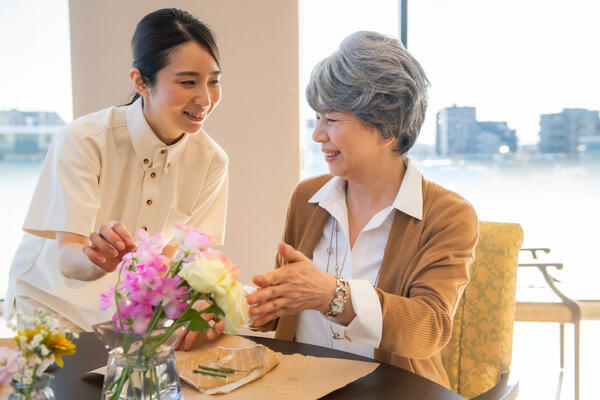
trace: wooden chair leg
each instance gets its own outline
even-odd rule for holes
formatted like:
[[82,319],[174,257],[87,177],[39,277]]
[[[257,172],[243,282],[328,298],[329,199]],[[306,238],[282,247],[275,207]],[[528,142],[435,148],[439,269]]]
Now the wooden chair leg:
[[574,342],[575,346],[574,351],[574,359],[575,363],[574,368],[574,382],[575,400],[579,400],[580,392],[580,321],[576,321],[574,324]]
[[565,354],[564,338],[565,332],[564,323],[560,323],[560,368],[564,370],[564,352]]

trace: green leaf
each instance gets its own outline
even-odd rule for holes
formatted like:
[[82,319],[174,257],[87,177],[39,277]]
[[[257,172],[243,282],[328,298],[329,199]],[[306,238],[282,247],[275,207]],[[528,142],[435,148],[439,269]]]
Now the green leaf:
[[189,325],[188,325],[187,329],[191,331],[204,331],[210,328],[207,321],[202,318],[202,313],[195,310],[189,307],[182,315],[178,320],[181,322],[190,321]]
[[224,311],[214,303],[208,307],[203,310],[200,311],[200,313],[212,313],[217,316],[221,315],[225,315]]
[[204,331],[209,330],[210,326],[207,321],[205,321],[201,316],[197,319],[190,320],[190,322],[187,328],[191,331]]

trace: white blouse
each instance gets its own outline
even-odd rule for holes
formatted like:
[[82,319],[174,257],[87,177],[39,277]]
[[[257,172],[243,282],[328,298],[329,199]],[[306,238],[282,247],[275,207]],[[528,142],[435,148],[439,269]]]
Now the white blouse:
[[[420,173],[407,158],[405,175],[393,204],[375,214],[359,234],[352,249],[349,249],[349,232],[345,193],[346,181],[338,177],[334,177],[321,188],[308,202],[316,203],[330,213],[332,217],[325,226],[320,239],[313,252],[313,261],[321,270],[336,275],[336,246],[337,248],[337,262],[343,278],[347,280],[350,287],[352,305],[356,314],[355,318],[346,327],[324,317],[321,313],[315,310],[301,311],[296,332],[296,341],[335,349],[373,358],[375,348],[379,347],[382,334],[382,313],[379,299],[375,290],[385,249],[396,212],[402,212],[422,220],[422,178]],[[326,270],[330,244],[333,250],[329,263],[329,271]],[[334,218],[336,222],[337,234],[332,230]]]
[[5,310],[6,316],[13,309],[15,296],[28,297],[52,309],[85,330],[90,330],[92,324],[107,320],[112,316],[113,310],[99,311],[99,295],[116,283],[116,274],[110,274],[91,282],[68,279],[59,273],[55,231],[64,231],[87,236],[101,225],[111,220],[120,220],[131,233],[145,227],[151,234],[162,233],[163,243],[169,243],[173,238],[172,229],[175,224],[187,224],[204,230],[216,244],[222,244],[224,235],[227,198],[228,159],[222,148],[203,131],[193,135],[187,134],[175,144],[167,146],[154,134],[143,115],[141,98],[130,106],[109,108],[78,118],[55,135],[48,151],[23,227],[26,232],[11,265]]

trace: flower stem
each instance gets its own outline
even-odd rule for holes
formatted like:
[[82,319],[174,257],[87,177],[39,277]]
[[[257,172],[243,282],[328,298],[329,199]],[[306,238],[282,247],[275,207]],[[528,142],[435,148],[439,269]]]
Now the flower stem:
[[[183,325],[184,322],[181,322],[181,316],[176,319],[166,332],[161,335],[157,337],[157,341],[150,345],[148,344],[144,346],[147,354],[151,355],[155,352],[158,347],[162,344],[174,333],[176,329]],[[200,295],[199,293],[195,293],[192,297],[191,301],[188,304],[185,311],[181,314],[184,315],[187,310],[192,307],[194,303]]]
[[212,376],[220,378],[227,378],[227,376],[222,374],[215,373],[201,370],[198,370],[194,369],[193,372],[196,373],[204,375]]
[[209,367],[201,365],[198,365],[197,368],[204,370],[221,373],[226,373],[233,374],[235,371],[232,369],[228,369],[224,368],[222,369]]
[[117,282],[114,288],[114,292],[115,304],[117,312],[119,322],[120,326],[120,329],[124,330],[125,329],[122,318],[120,309],[119,302],[121,296],[119,291],[118,290],[119,284],[121,280],[121,273],[123,266],[120,267],[122,268],[118,268]]

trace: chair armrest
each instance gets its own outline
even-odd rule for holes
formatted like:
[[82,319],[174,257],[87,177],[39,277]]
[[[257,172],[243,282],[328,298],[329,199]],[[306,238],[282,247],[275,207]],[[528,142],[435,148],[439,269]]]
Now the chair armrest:
[[541,251],[547,254],[551,253],[549,248],[521,248],[520,251],[523,251],[530,252],[532,256],[534,259],[538,259],[537,254],[537,253]]
[[562,301],[565,305],[569,307],[573,315],[573,320],[579,320],[581,313],[579,305],[573,300],[567,296],[556,287],[555,282],[559,282],[559,280],[553,277],[548,271],[548,267],[553,267],[557,269],[563,269],[563,263],[526,263],[524,264],[518,264],[519,267],[536,267],[542,274],[548,286]]
[[501,375],[500,382],[492,388],[486,392],[472,399],[473,400],[512,400],[516,399],[519,391],[519,381],[514,378],[510,373],[506,373]]

